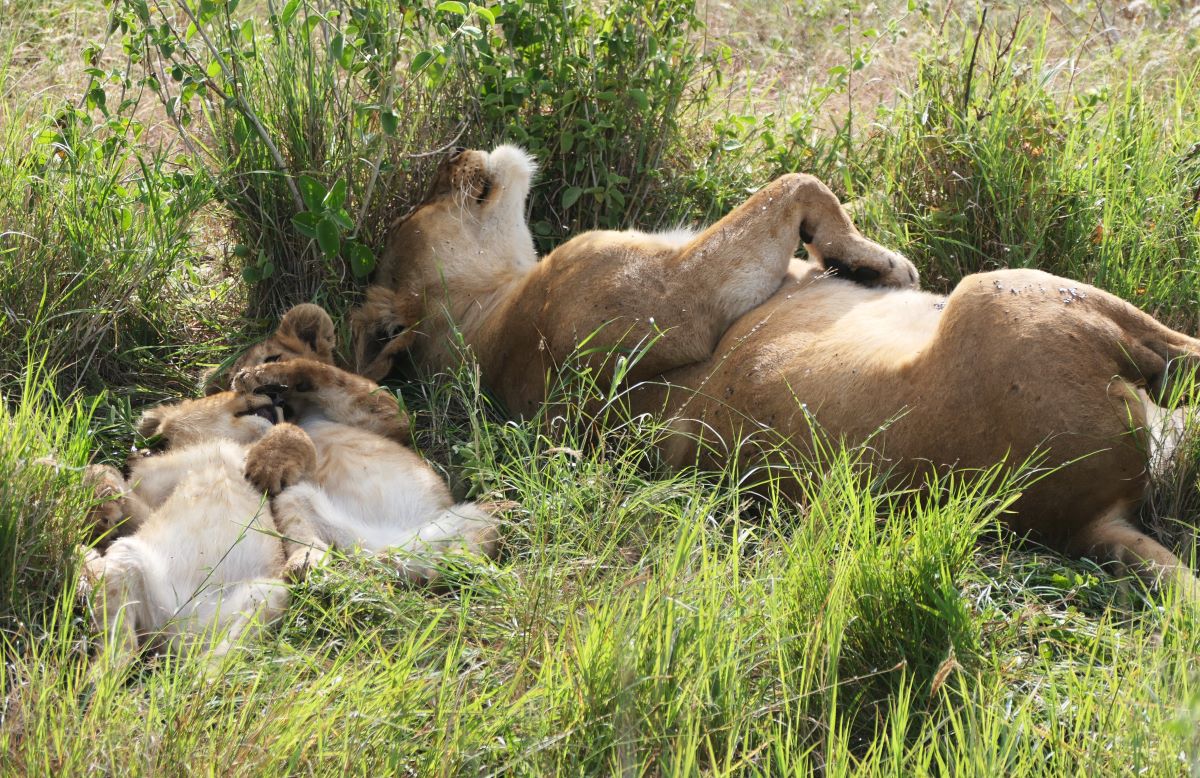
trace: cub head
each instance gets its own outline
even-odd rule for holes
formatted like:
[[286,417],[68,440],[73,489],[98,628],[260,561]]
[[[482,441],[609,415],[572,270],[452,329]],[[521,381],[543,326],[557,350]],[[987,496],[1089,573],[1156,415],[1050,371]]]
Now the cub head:
[[231,392],[221,392],[209,396],[151,408],[144,413],[138,425],[138,434],[151,443],[152,449],[171,450],[197,443],[223,439],[249,445],[261,438],[276,424],[282,421],[282,410],[271,397],[263,395],[248,395]]
[[[414,211],[392,225],[372,281],[376,294],[353,315],[355,348],[361,366],[371,361],[398,330],[421,321],[421,332],[432,342],[444,336],[442,327],[451,321],[463,326],[463,317],[506,278],[525,273],[538,259],[525,214],[525,203],[537,165],[520,147],[503,145],[490,152],[457,148],[439,165],[426,198]],[[384,291],[392,298],[380,305]]]
[[220,378],[210,377],[205,386],[205,393],[212,394],[219,392],[228,386],[228,379],[243,370],[260,364],[302,358],[333,364],[336,345],[336,330],[330,315],[320,306],[310,303],[302,303],[291,308],[284,315],[277,329],[269,338],[254,345],[244,352],[231,367],[221,373]]

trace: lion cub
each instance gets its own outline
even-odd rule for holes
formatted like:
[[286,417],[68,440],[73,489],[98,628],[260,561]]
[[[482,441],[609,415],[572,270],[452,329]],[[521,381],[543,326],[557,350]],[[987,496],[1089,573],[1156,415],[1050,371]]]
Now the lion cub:
[[409,423],[394,397],[372,381],[333,367],[334,327],[327,313],[317,305],[302,304],[288,311],[274,336],[253,348],[236,364],[233,388],[240,393],[276,398],[290,419],[312,439],[317,455],[313,481],[295,485],[277,500],[312,521],[311,534],[292,537],[320,551],[329,546],[345,550],[401,550],[400,570],[416,582],[428,582],[436,574],[427,558],[458,548],[487,556],[494,555],[498,539],[496,518],[481,505],[469,502],[455,504],[444,481],[427,462],[404,445],[409,441]]
[[268,397],[225,392],[204,398],[153,408],[145,413],[138,428],[143,436],[159,440],[162,453],[132,458],[127,480],[113,467],[92,468],[90,474],[99,494],[116,498],[103,505],[96,518],[108,526],[124,518],[125,535],[112,542],[103,554],[89,549],[84,570],[84,587],[100,587],[103,596],[95,617],[123,651],[164,648],[175,653],[196,645],[211,645],[215,655],[225,654],[238,638],[280,617],[289,601],[289,590],[284,579],[290,566],[304,565],[309,550],[286,539],[307,525],[306,518],[263,498],[263,492],[285,496],[292,484],[313,474],[316,458],[312,443],[296,426],[282,423],[280,411]]

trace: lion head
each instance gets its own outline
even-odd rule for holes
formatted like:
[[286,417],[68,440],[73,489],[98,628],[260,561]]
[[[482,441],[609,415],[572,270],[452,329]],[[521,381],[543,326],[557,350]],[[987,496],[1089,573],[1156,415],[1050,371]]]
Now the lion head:
[[503,145],[489,152],[456,148],[439,166],[427,196],[417,208],[392,226],[364,305],[351,314],[358,371],[373,378],[380,378],[380,357],[403,331],[415,336],[419,348],[447,342],[449,322],[466,323],[485,308],[505,279],[518,277],[539,261],[525,216],[525,202],[537,168],[533,159],[517,146]]
[[138,432],[143,438],[153,442],[154,449],[171,450],[202,442],[224,439],[243,444],[251,444],[263,437],[276,424],[283,420],[281,409],[271,397],[259,394],[242,394],[226,391],[204,397],[151,408],[144,413],[138,425]]

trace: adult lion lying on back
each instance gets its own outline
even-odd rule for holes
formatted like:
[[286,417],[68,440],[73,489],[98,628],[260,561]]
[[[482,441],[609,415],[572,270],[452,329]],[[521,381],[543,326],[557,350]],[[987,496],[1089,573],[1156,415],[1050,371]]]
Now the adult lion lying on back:
[[[479,362],[485,382],[514,415],[529,415],[544,401],[547,381],[586,335],[600,331],[588,344],[623,349],[660,337],[627,380],[656,379],[632,394],[635,411],[663,414],[690,435],[675,436],[666,454],[676,464],[722,465],[718,443],[746,458],[756,456],[754,446],[737,446],[750,432],[769,427],[803,451],[812,417],[828,433],[851,444],[869,439],[881,457],[906,464],[896,472],[912,476],[932,466],[982,468],[1044,452],[1043,467],[1065,466],[1029,487],[1006,518],[1010,526],[1067,552],[1121,562],[1152,582],[1168,575],[1196,597],[1196,578],[1176,556],[1131,524],[1132,510],[1146,489],[1147,407],[1141,388],[1157,397],[1181,357],[1196,360],[1200,342],[1171,330],[1124,301],[1095,288],[1032,270],[1000,271],[966,277],[946,299],[916,290],[916,273],[907,260],[861,237],[831,191],[809,176],[787,175],[769,184],[715,225],[697,235],[594,231],[575,237],[538,262],[523,211],[535,165],[517,148],[503,146],[492,152],[458,151],[443,164],[425,204],[394,226],[365,305],[353,314],[357,359],[378,375],[392,353],[407,348],[425,369],[447,368],[456,360],[454,326]],[[812,261],[792,259],[802,241]]]

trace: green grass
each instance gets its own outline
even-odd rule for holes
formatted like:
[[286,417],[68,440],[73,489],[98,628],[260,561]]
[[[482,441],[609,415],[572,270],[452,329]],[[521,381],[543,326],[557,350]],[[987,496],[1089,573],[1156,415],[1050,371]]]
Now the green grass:
[[[920,497],[882,491],[855,451],[825,450],[797,503],[738,485],[761,474],[663,472],[651,447],[663,432],[653,420],[627,418],[609,388],[576,382],[559,409],[572,419],[601,408],[608,433],[601,442],[560,425],[500,419],[472,370],[400,387],[421,448],[461,495],[512,500],[499,560],[450,559],[438,590],[409,587],[384,559],[339,558],[298,585],[284,622],[214,667],[206,656],[123,664],[103,649],[73,591],[90,495],[80,480],[88,459],[119,462],[132,440],[132,419],[146,401],[193,393],[204,371],[250,339],[272,307],[314,296],[340,311],[356,299],[346,240],[378,249],[384,214],[416,201],[432,158],[416,156],[449,141],[464,116],[473,143],[509,139],[521,128],[548,166],[531,211],[552,243],[564,223],[661,225],[710,218],[783,169],[813,171],[857,202],[865,232],[913,256],[931,288],[947,288],[964,273],[1002,265],[1033,265],[1103,285],[1186,330],[1195,330],[1200,249],[1197,73],[1192,66],[1152,69],[1147,62],[1187,63],[1197,46],[1170,8],[1116,45],[1078,44],[1055,17],[1014,20],[996,9],[984,29],[939,7],[886,10],[913,30],[920,66],[891,105],[831,126],[824,112],[850,94],[846,71],[787,114],[723,96],[709,66],[729,67],[683,2],[659,4],[679,17],[669,31],[648,18],[619,31],[584,4],[506,3],[537,24],[506,40],[478,10],[422,8],[403,20],[386,4],[358,4],[376,17],[314,15],[334,4],[299,3],[291,27],[269,25],[287,4],[244,3],[237,15],[255,18],[255,36],[241,37],[244,95],[293,173],[348,187],[338,253],[294,230],[296,212],[338,220],[337,199],[295,203],[267,146],[247,131],[245,112],[194,91],[187,149],[121,47],[139,28],[137,3],[116,4],[128,22],[63,104],[19,85],[36,68],[7,54],[78,7],[64,0],[0,26],[0,151],[0,765],[0,775],[115,773],[518,775],[1017,775],[1200,774],[1200,623],[1182,603],[1000,533],[996,515],[1021,486],[1019,472],[945,478]],[[1193,554],[1199,455],[1191,443],[1161,480],[1146,516],[1173,545]],[[636,82],[661,113],[607,95],[627,54],[640,64]],[[857,23],[819,38],[865,63],[858,82],[873,75]],[[343,65],[327,43],[355,17],[370,34]],[[661,76],[662,54],[692,70],[683,84]],[[652,165],[643,190],[609,177]],[[400,122],[388,133],[380,100],[390,87]],[[205,30],[235,32],[217,4]],[[514,79],[535,72],[546,78],[526,94]],[[467,80],[464,66],[494,68]]]

